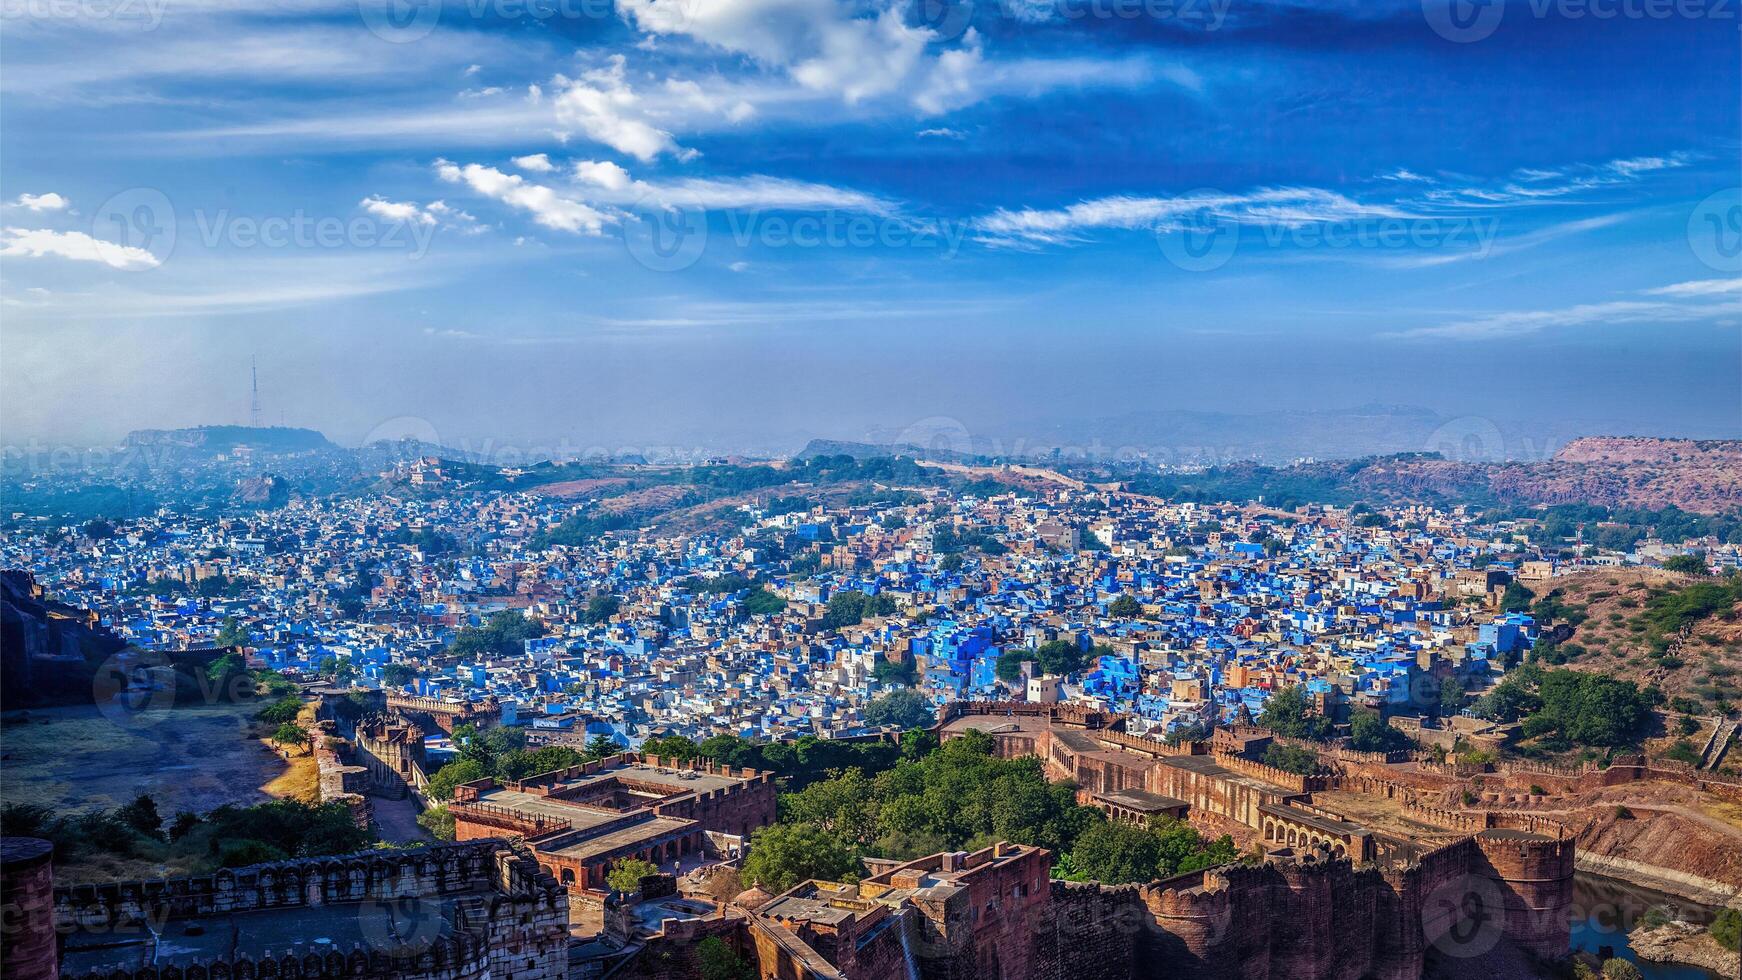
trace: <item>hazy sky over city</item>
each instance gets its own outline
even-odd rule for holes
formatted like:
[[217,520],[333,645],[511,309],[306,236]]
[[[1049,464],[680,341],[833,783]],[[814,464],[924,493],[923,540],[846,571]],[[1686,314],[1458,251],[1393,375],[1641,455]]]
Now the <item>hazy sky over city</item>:
[[1172,407],[1242,412],[1384,403],[1553,424],[1581,419],[1670,434],[1742,437],[1742,66],[1735,6],[1683,4],[1661,17],[1615,3],[1284,0],[616,0],[72,0],[7,5],[0,90],[0,441],[103,443],[136,428],[247,421],[249,359],[257,356],[266,422],[313,426],[346,445],[377,435],[577,447],[792,445],[812,436],[855,438],[945,416],[973,431]]

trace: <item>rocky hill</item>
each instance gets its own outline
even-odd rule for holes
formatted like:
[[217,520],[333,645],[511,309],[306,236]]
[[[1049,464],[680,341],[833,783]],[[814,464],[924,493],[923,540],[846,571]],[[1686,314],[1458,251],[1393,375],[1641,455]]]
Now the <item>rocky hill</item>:
[[1574,439],[1552,458],[1541,462],[1482,463],[1457,461],[1422,453],[1368,458],[1345,462],[1315,462],[1286,467],[1234,464],[1189,474],[1145,474],[1127,481],[1129,490],[1185,499],[1245,501],[1260,498],[1284,508],[1307,502],[1346,504],[1357,501],[1397,503],[1422,502],[1444,505],[1517,506],[1592,504],[1606,507],[1657,510],[1672,506],[1700,514],[1723,514],[1742,509],[1742,442],[1604,437]]
[[289,427],[257,427],[225,425],[163,430],[159,429],[136,430],[129,433],[122,444],[128,448],[169,448],[212,455],[231,452],[242,447],[269,453],[295,453],[339,448],[317,430]]

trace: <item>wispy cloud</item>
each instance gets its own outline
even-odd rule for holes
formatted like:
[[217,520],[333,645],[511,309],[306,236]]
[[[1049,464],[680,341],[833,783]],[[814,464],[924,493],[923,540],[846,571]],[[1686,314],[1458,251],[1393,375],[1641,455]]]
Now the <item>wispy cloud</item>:
[[1692,281],[1646,290],[1647,295],[1678,297],[1692,297],[1718,295],[1738,292],[1742,292],[1742,278],[1736,279],[1717,279]]
[[1083,241],[1085,233],[1097,229],[1169,229],[1181,227],[1183,220],[1192,216],[1239,225],[1270,225],[1290,228],[1312,223],[1381,218],[1406,218],[1411,215],[1389,204],[1364,204],[1327,189],[1304,187],[1274,187],[1239,193],[1206,192],[1174,197],[1112,196],[1088,200],[1057,209],[1001,209],[974,222],[983,234],[981,240],[993,244],[1057,244]]
[[1520,169],[1504,180],[1486,183],[1473,182],[1449,183],[1423,191],[1421,201],[1440,207],[1491,207],[1552,202],[1586,192],[1630,184],[1654,173],[1686,167],[1697,158],[1686,151],[1666,155],[1625,158],[1598,164],[1581,164],[1551,169]]
[[[1395,338],[1441,338],[1457,340],[1485,340],[1523,336],[1557,328],[1647,324],[1674,324],[1723,321],[1742,314],[1742,299],[1711,303],[1694,303],[1663,300],[1618,299],[1545,310],[1508,311],[1384,335]],[[1709,283],[1686,283],[1642,291],[1643,295],[1682,297],[1698,297],[1719,295],[1737,290],[1709,287]]]
[[[618,164],[609,161],[581,160],[571,163],[572,180],[535,183],[486,165],[437,162],[437,175],[447,182],[464,184],[480,194],[531,214],[536,223],[555,230],[590,235],[601,235],[606,227],[623,221],[626,206],[706,210],[745,210],[844,211],[891,216],[899,211],[898,203],[870,193],[830,185],[762,175],[649,181],[638,180]],[[558,168],[547,160],[553,173]]]

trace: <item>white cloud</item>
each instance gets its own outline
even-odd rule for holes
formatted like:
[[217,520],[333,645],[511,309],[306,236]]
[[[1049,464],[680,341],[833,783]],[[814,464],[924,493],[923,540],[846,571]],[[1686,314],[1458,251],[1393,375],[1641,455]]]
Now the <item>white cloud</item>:
[[837,210],[892,216],[899,212],[897,203],[871,193],[824,184],[761,175],[721,178],[688,178],[666,181],[638,181],[623,167],[611,161],[580,160],[573,163],[573,183],[548,188],[479,164],[458,165],[444,160],[437,163],[437,175],[450,182],[466,184],[481,194],[531,213],[538,223],[560,230],[600,234],[604,225],[618,221],[628,206],[717,210],[779,210],[812,211]]
[[966,133],[960,130],[946,127],[922,128],[916,132],[916,136],[920,138],[935,137],[956,140],[966,139]]
[[587,72],[575,81],[558,76],[557,82],[563,89],[554,101],[558,120],[593,140],[643,161],[649,161],[663,153],[677,154],[682,152],[669,132],[647,121],[641,99],[625,79],[624,58],[614,54],[606,67]]
[[876,97],[903,95],[921,111],[933,113],[970,99],[981,62],[979,38],[970,27],[955,45],[928,28],[908,26],[902,5],[884,0],[864,6],[829,0],[711,0],[705,4],[684,0],[621,0],[618,7],[641,31],[663,35],[684,35],[713,46],[748,56],[764,66],[782,70],[803,87],[839,97],[850,104]]
[[387,221],[419,224],[427,226],[435,225],[437,219],[434,215],[426,212],[415,202],[396,202],[387,200],[377,196],[370,196],[359,202],[359,206],[370,214]]
[[1166,229],[1176,227],[1188,216],[1201,215],[1208,219],[1236,224],[1294,227],[1312,223],[1384,218],[1406,218],[1410,215],[1391,206],[1362,204],[1337,193],[1319,188],[1284,187],[1266,188],[1238,194],[1207,192],[1174,197],[1113,196],[1087,200],[1059,209],[1001,209],[976,221],[985,241],[996,244],[1035,244],[1080,241],[1084,232],[1096,229]]
[[553,172],[555,168],[546,153],[539,153],[522,156],[511,157],[511,162],[520,169],[528,172],[545,173]]
[[1742,292],[1742,279],[1713,279],[1692,281],[1646,290],[1647,295],[1678,297],[1692,297],[1718,295],[1735,292]]
[[876,195],[831,185],[759,175],[719,178],[686,178],[673,181],[643,181],[634,179],[624,168],[612,162],[584,160],[574,163],[575,178],[585,186],[579,192],[594,204],[656,203],[661,206],[721,210],[741,209],[846,210],[880,214],[894,214],[895,204]]
[[63,210],[70,205],[70,201],[57,193],[49,192],[39,195],[23,193],[12,203],[34,212],[55,211]]
[[584,160],[574,163],[574,172],[577,179],[585,183],[609,190],[622,190],[631,186],[634,182],[626,170],[613,162]]
[[147,250],[97,239],[81,232],[7,227],[0,234],[0,256],[27,257],[54,257],[100,263],[116,269],[131,270],[154,268],[160,264],[160,259]]
[[561,231],[597,236],[601,234],[607,215],[579,201],[563,197],[547,186],[527,182],[519,176],[506,174],[494,168],[473,164],[461,166],[445,161],[438,161],[437,172],[441,179],[455,183],[463,183],[485,196],[530,213],[538,224]]

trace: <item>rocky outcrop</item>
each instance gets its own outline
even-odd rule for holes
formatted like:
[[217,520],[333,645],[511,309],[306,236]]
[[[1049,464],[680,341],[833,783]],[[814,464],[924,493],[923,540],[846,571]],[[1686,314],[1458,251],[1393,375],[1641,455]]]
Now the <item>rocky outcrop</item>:
[[275,474],[267,474],[239,480],[233,499],[242,504],[264,507],[281,507],[290,501],[290,485],[286,480]]
[[0,571],[0,706],[6,709],[67,703],[91,697],[93,677],[101,662],[125,647],[123,641],[100,626],[92,612],[50,600],[28,572],[10,569]]
[[1742,978],[1742,953],[1726,949],[1701,928],[1687,923],[1674,922],[1654,929],[1640,929],[1629,935],[1629,943],[1637,957],[1642,960],[1694,965],[1726,978]]

